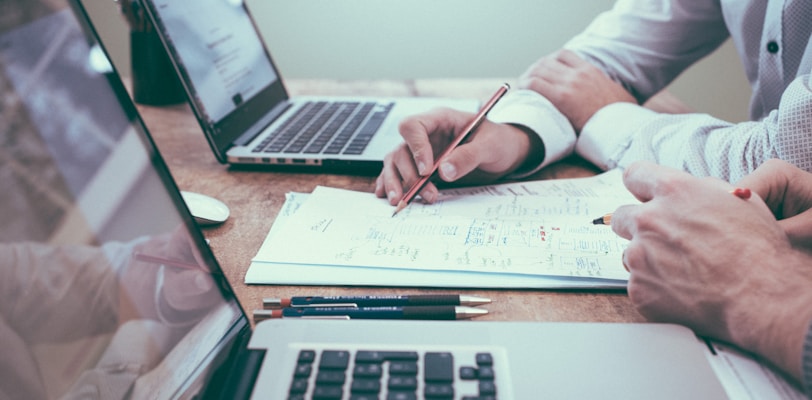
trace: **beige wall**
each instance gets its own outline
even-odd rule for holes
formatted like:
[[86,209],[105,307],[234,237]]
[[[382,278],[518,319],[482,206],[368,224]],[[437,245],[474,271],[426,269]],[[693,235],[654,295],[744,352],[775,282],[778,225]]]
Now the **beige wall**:
[[[287,78],[332,78],[337,79],[471,77],[515,77],[540,56],[554,50],[570,37],[583,29],[594,16],[611,6],[611,0],[284,0],[246,0],[283,76]],[[745,120],[750,91],[734,49],[729,43],[685,73],[669,89],[694,109],[733,121]],[[97,24],[114,62],[125,76],[129,73],[126,25],[112,0],[84,0]]]

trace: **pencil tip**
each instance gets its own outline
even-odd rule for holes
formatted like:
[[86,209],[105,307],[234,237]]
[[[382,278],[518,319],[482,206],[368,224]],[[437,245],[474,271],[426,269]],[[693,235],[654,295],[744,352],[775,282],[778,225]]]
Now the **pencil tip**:
[[397,206],[395,210],[392,215],[392,217],[393,217],[406,207],[407,203],[402,201],[400,201]]
[[604,223],[602,216],[601,218],[597,218],[592,221],[592,224],[597,225],[603,225]]

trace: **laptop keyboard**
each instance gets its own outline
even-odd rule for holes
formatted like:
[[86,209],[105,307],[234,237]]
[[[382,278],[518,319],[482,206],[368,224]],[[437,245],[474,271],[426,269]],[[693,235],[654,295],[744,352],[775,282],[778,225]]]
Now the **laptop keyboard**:
[[315,350],[304,349],[299,352],[289,391],[289,400],[305,399],[396,400],[425,399],[455,399],[473,400],[497,399],[493,356],[488,352],[477,352],[469,366],[464,362],[456,369],[454,355],[449,352],[387,351],[357,350],[324,350],[319,353]]
[[372,102],[332,102],[320,101],[306,103],[262,141],[253,148],[253,152],[302,154],[340,154],[357,155],[362,153],[394,105],[393,103],[383,104]]

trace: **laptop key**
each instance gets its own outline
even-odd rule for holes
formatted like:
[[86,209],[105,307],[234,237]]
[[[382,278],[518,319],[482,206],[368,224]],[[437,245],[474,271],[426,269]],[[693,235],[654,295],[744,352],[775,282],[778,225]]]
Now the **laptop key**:
[[428,382],[452,382],[454,378],[453,356],[447,352],[427,352],[424,357],[425,368],[424,379]]
[[389,390],[400,391],[408,390],[412,391],[417,389],[418,383],[416,377],[410,376],[390,376],[387,385]]
[[419,357],[418,353],[414,351],[366,351],[362,350],[357,352],[355,357],[356,363],[380,363],[384,361],[394,361],[398,360],[417,361]]
[[480,396],[495,396],[497,392],[495,383],[493,381],[489,381],[485,380],[479,382],[479,392]]
[[338,400],[342,399],[343,395],[343,388],[340,386],[317,386],[314,388],[313,397],[314,400]]
[[401,375],[417,375],[418,371],[418,366],[416,362],[406,361],[393,361],[389,363],[389,368],[388,370],[390,374]]
[[343,370],[347,368],[349,364],[350,357],[350,353],[347,351],[337,351],[327,350],[322,352],[320,361],[319,362],[319,370],[328,369],[339,369]]
[[316,381],[317,385],[325,384],[326,385],[342,385],[345,381],[345,375],[343,371],[320,370],[316,376]]
[[356,364],[354,368],[353,375],[354,377],[367,378],[381,378],[383,371],[382,365],[378,363],[365,363],[363,364]]
[[367,379],[355,378],[352,382],[350,389],[352,393],[379,393],[381,390],[381,384],[380,380],[374,379]]
[[447,399],[453,398],[454,394],[453,386],[449,383],[447,384],[427,383],[424,390],[424,396],[427,398],[449,398]]
[[397,391],[390,391],[387,396],[387,400],[417,400],[417,396],[415,392]]

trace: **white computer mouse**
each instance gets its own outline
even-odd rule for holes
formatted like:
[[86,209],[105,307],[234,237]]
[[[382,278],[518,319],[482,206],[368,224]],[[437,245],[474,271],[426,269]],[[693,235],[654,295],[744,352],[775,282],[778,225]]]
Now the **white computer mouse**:
[[202,226],[210,226],[220,224],[226,221],[230,214],[229,208],[221,201],[212,197],[198,193],[185,191],[181,191],[182,196],[196,222]]

